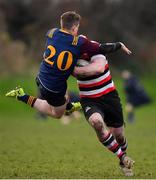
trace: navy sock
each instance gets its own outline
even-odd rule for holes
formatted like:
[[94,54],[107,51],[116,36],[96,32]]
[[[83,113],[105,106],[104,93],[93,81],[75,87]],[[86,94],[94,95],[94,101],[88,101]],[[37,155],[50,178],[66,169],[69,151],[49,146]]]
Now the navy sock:
[[73,106],[71,102],[69,102],[68,104],[67,102],[66,109],[67,110],[73,109],[72,108]]
[[36,98],[32,96],[24,94],[26,95],[22,96],[18,96],[17,98],[18,100],[30,105],[32,108],[34,104],[37,99],[38,98]]

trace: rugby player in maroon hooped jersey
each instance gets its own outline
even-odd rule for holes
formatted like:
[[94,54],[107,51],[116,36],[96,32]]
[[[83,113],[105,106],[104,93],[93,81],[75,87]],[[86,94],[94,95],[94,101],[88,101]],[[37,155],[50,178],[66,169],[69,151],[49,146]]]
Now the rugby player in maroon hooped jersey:
[[[67,79],[72,73],[77,62],[81,55],[82,54],[86,53],[90,56],[101,53],[105,55],[105,49],[109,49],[110,44],[101,44],[90,41],[86,37],[82,36],[77,36],[78,32],[80,20],[81,19],[80,15],[74,12],[70,11],[61,15],[60,24],[61,28],[55,28],[48,31],[46,35],[46,46],[43,57],[36,80],[42,99],[34,97],[29,95],[24,92],[23,88],[19,87],[11,91],[6,94],[7,97],[16,97],[18,100],[27,104],[41,112],[55,118],[61,118],[64,113],[65,109],[76,109],[76,106],[68,104],[65,96],[67,88]],[[118,42],[113,44],[114,51],[121,48],[124,51],[129,54],[132,53],[125,46],[124,44]]]
[[[90,62],[91,63],[83,67],[75,67],[74,71],[74,75],[77,77],[81,100],[81,104],[86,118],[89,123],[94,129],[97,135],[99,140],[105,147],[111,151],[116,154],[120,161],[119,162],[120,167],[125,176],[133,176],[133,172],[132,168],[134,161],[126,155],[127,147],[127,142],[126,138],[124,134],[124,123],[122,109],[119,96],[111,76],[108,63],[104,55],[98,54],[100,55],[95,55],[90,58]],[[83,58],[87,57],[87,60],[89,57],[85,55]]]

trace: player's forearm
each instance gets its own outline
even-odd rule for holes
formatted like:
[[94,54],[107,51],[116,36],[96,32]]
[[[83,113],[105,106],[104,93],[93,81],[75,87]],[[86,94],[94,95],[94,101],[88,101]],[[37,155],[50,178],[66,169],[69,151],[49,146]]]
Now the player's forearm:
[[122,46],[120,42],[115,42],[117,43],[102,43],[100,46],[100,53],[105,54],[114,52],[122,48],[120,47]]
[[94,63],[93,63],[91,64],[90,64],[84,67],[75,67],[74,72],[75,75],[78,76],[83,76],[84,77],[85,76],[86,77],[100,74],[101,73],[104,71],[104,67],[102,67]]

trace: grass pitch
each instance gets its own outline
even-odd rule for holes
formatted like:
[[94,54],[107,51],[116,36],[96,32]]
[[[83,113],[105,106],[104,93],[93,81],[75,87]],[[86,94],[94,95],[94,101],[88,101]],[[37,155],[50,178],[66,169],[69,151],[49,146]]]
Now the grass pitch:
[[[118,166],[118,159],[103,147],[97,140],[95,133],[87,123],[83,115],[78,121],[74,121],[68,125],[62,125],[60,121],[49,118],[44,121],[35,119],[36,112],[32,109],[24,104],[12,99],[6,98],[2,95],[8,90],[19,84],[24,87],[29,92],[35,94],[35,84],[32,79],[24,78],[14,79],[0,80],[0,178],[79,178],[124,178]],[[136,115],[137,121],[133,124],[127,124],[126,129],[126,134],[128,139],[129,145],[128,153],[136,162],[134,170],[136,175],[132,178],[156,178],[156,115],[155,106],[156,96],[152,81],[146,80],[143,83],[148,87],[146,88],[154,99],[152,104],[141,108],[136,111]],[[117,80],[116,84],[118,87],[120,94],[122,95],[121,82]],[[74,89],[75,84],[72,80],[70,83]],[[122,98],[124,104],[124,99],[122,96]]]

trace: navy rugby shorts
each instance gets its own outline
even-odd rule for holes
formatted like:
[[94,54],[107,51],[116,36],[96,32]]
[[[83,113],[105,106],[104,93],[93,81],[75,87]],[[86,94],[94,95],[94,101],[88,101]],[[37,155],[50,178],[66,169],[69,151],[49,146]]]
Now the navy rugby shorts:
[[116,90],[113,91],[107,94],[97,98],[83,98],[81,99],[81,103],[86,119],[88,120],[90,116],[94,113],[100,113],[103,118],[103,119],[105,123],[108,127],[112,127],[117,128],[123,126],[124,123],[123,116],[122,106],[121,105],[119,96]]
[[48,103],[49,104],[56,107],[64,105],[66,102],[65,94],[63,93],[58,93],[52,92],[45,88],[41,83],[37,77],[36,79],[36,83],[38,87],[39,93],[39,98],[47,101]]

